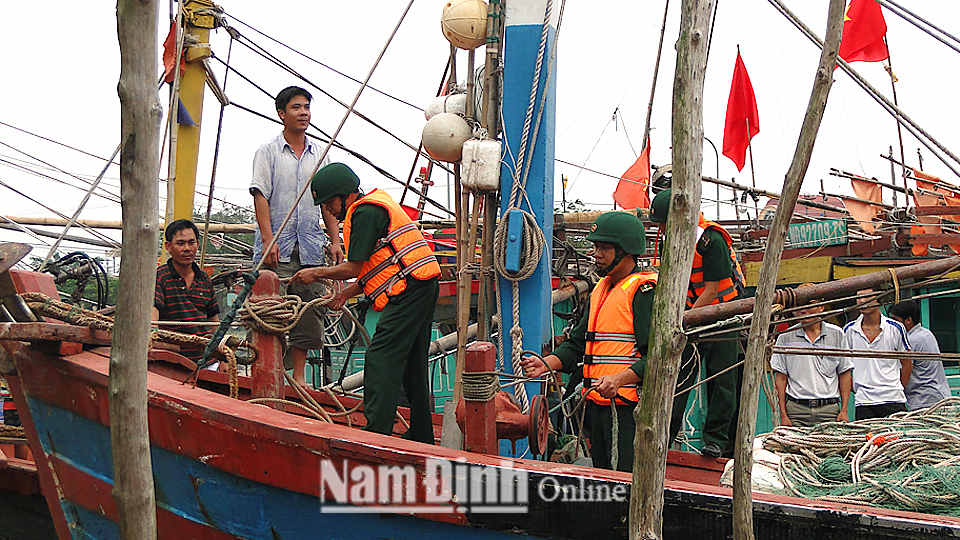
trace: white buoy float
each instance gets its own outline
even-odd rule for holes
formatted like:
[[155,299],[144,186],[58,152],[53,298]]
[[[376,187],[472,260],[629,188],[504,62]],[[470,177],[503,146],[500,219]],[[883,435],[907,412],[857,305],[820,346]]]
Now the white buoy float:
[[426,122],[422,134],[422,142],[424,148],[430,156],[439,161],[450,162],[459,162],[462,157],[462,149],[464,142],[471,138],[472,131],[468,123],[459,115],[450,113],[439,113]]
[[424,109],[424,115],[426,120],[430,120],[435,115],[443,113],[454,113],[462,116],[466,114],[466,94],[462,93],[458,93],[435,97]]
[[485,44],[487,32],[487,3],[482,0],[450,0],[444,4],[441,20],[441,26],[444,37],[453,45],[463,50],[472,50]]

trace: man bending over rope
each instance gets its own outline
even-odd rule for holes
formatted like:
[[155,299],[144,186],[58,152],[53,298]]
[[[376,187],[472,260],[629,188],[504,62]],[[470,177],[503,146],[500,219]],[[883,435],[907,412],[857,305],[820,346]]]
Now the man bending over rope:
[[360,192],[358,176],[345,164],[333,163],[322,168],[314,175],[311,186],[314,202],[344,223],[343,230],[347,260],[335,266],[302,269],[293,276],[291,283],[310,284],[322,279],[335,280],[357,279],[336,295],[328,305],[330,309],[340,309],[348,299],[363,292],[372,302],[375,311],[382,312],[371,342],[366,351],[364,375],[364,413],[367,423],[363,430],[390,435],[393,431],[401,382],[410,403],[410,426],[403,438],[434,444],[427,362],[434,312],[438,301],[440,267],[423,235],[399,205],[384,191],[376,189],[366,195]]

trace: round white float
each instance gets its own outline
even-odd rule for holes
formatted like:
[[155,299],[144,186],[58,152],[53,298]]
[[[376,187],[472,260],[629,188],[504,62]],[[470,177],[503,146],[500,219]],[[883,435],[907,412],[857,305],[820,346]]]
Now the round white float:
[[472,130],[466,121],[458,115],[450,113],[439,113],[426,122],[422,134],[422,142],[424,148],[430,156],[437,160],[447,162],[457,162],[461,160],[463,143],[472,137]]

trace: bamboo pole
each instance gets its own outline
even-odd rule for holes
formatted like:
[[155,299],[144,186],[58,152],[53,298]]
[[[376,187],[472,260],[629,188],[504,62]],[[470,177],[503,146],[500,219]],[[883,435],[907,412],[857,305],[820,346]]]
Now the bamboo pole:
[[667,238],[654,300],[649,357],[645,373],[641,400],[634,412],[636,423],[634,461],[629,520],[630,539],[658,539],[662,537],[662,521],[668,433],[674,392],[677,381],[681,355],[686,342],[681,326],[684,302],[693,260],[694,234],[699,212],[703,142],[702,96],[708,41],[708,27],[713,0],[682,0],[680,34],[677,43],[676,73],[673,90],[672,138],[673,150],[673,192],[667,224]]
[[[63,218],[39,217],[15,216],[3,216],[2,219],[7,219],[22,225],[47,226],[52,226],[63,227],[71,221]],[[119,230],[123,229],[124,221],[96,220],[92,220],[78,219],[73,223],[89,229],[112,229]],[[239,233],[254,233],[254,224],[236,224],[212,223],[208,232]],[[160,226],[165,225],[161,221]]]
[[[883,286],[890,284],[894,277],[890,268],[877,272],[845,278],[791,290],[795,306],[815,299],[826,301],[846,296],[851,292]],[[684,327],[695,327],[730,318],[733,316],[753,312],[756,302],[756,297],[747,297],[728,302],[701,307],[687,311],[683,317]],[[933,260],[907,266],[895,267],[895,278],[902,283],[908,280],[922,279],[956,271],[960,266],[960,256]]]
[[776,212],[767,242],[767,247],[762,264],[751,326],[748,339],[736,439],[733,509],[734,540],[750,540],[754,539],[751,473],[753,462],[752,447],[763,367],[773,348],[768,343],[770,319],[781,255],[785,242],[787,232],[814,146],[826,105],[838,52],[843,24],[844,0],[830,0],[825,41],[793,160],[787,172],[779,206],[783,211]]
[[459,164],[455,164],[454,177],[455,185],[454,189],[456,213],[456,229],[457,310],[456,325],[459,338],[456,354],[455,377],[453,393],[453,403],[457,404],[462,396],[462,386],[463,366],[465,359],[465,348],[466,326],[463,322],[462,309],[463,305],[462,299],[465,295],[469,301],[470,289],[468,284],[463,282],[462,276],[466,261],[467,223],[469,217],[467,207],[469,199],[469,191],[462,190]]
[[158,217],[159,131],[162,113],[156,82],[156,68],[158,64],[158,0],[119,0],[117,6],[118,37],[121,53],[121,72],[118,88],[121,105],[121,138],[120,169],[124,248],[117,299],[116,325],[112,337],[109,384],[109,406],[114,478],[113,496],[117,502],[120,537],[125,540],[151,540],[156,538],[156,510],[147,419],[147,359],[156,265],[154,251],[142,247],[154,245],[158,239]]
[[[496,193],[484,194],[482,221],[481,254],[481,268],[478,301],[478,339],[482,341],[489,339],[491,332],[491,315],[496,311],[493,276],[488,270],[493,268],[493,238],[496,227],[498,214],[498,199]],[[482,125],[487,131],[488,136],[495,139],[499,131],[499,69],[501,21],[500,15],[501,5],[500,1],[490,1],[488,5],[487,39],[484,69],[483,103],[480,116]]]

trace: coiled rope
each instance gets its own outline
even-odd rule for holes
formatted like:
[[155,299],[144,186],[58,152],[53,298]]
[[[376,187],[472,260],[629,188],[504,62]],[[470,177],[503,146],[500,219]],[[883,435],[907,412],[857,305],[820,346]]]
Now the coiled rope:
[[927,409],[893,415],[887,418],[864,420],[847,423],[829,422],[807,428],[779,426],[764,439],[764,448],[781,456],[778,475],[788,494],[836,502],[864,504],[910,511],[960,516],[960,398],[948,398]]
[[25,435],[24,428],[20,426],[4,425],[0,425],[0,438],[21,439],[25,439]]

